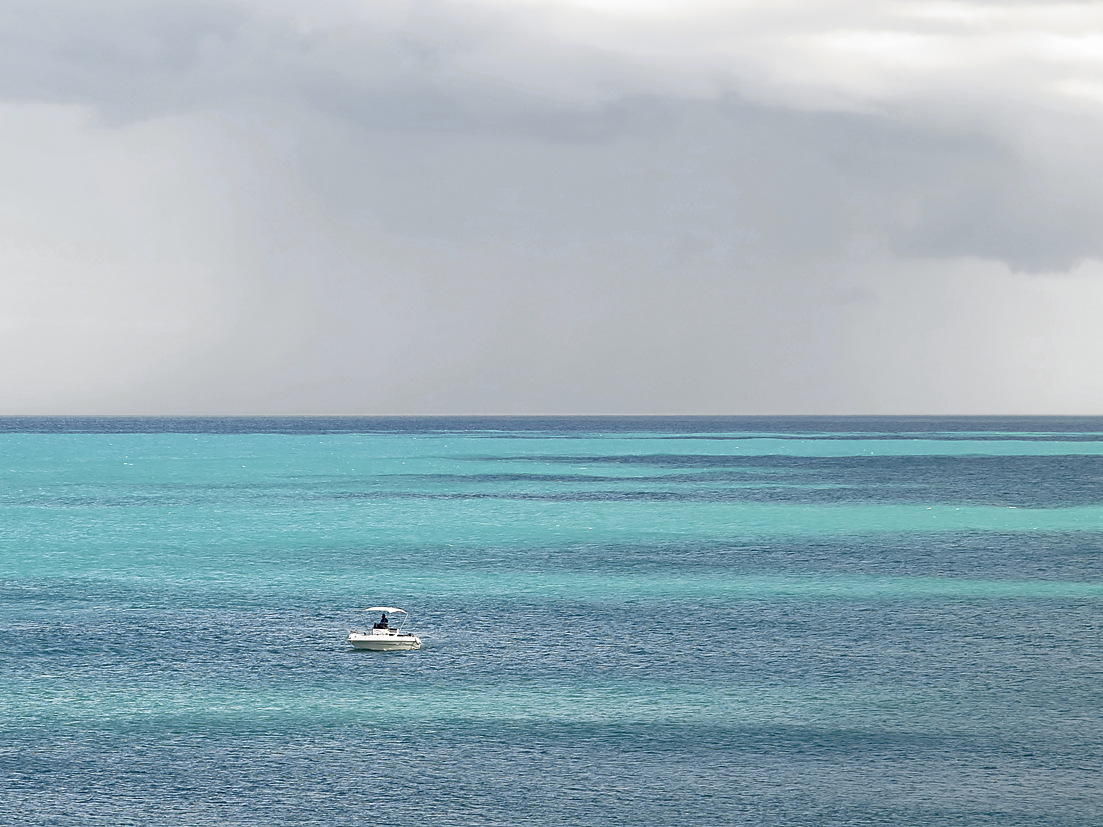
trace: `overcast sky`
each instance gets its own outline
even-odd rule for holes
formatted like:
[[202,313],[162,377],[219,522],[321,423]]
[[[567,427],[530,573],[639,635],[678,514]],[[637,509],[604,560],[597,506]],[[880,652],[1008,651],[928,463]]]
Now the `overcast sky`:
[[0,7],[0,414],[401,414],[488,413],[1103,414],[1103,4],[1093,2],[938,2],[934,0],[638,0],[403,2],[396,0],[6,0]]

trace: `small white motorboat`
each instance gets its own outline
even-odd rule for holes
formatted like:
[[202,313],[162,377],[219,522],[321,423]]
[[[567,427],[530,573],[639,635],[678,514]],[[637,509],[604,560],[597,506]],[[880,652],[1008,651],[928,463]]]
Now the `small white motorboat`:
[[[421,639],[409,632],[404,632],[403,628],[408,618],[408,614],[405,610],[395,607],[373,607],[366,610],[370,613],[382,613],[381,619],[373,624],[371,630],[351,630],[348,636],[348,641],[354,648],[377,651],[397,651],[421,649]],[[397,628],[392,628],[387,615],[401,614],[402,618]]]

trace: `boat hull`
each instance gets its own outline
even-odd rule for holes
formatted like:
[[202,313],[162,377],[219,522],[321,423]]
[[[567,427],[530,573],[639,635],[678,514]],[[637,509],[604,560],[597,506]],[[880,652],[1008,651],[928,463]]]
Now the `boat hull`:
[[413,635],[387,635],[369,634],[353,632],[348,635],[348,643],[357,649],[375,651],[405,651],[421,649],[421,640]]

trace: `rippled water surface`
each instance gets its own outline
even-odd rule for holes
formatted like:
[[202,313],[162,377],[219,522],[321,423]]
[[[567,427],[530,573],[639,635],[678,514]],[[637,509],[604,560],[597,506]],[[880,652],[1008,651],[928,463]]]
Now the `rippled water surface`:
[[[0,419],[0,823],[16,825],[605,825],[1098,825],[1103,818],[1103,419],[694,419]],[[344,639],[375,604],[403,606],[425,647],[410,653],[355,652]]]

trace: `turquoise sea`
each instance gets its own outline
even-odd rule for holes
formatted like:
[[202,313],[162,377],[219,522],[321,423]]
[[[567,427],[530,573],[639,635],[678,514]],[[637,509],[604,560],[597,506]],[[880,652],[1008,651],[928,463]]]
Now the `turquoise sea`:
[[[1103,419],[696,418],[134,419],[0,419],[0,824],[26,825],[1103,825]],[[352,651],[344,638],[376,604],[406,608],[424,648],[407,654]]]

